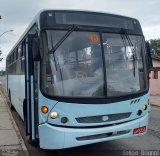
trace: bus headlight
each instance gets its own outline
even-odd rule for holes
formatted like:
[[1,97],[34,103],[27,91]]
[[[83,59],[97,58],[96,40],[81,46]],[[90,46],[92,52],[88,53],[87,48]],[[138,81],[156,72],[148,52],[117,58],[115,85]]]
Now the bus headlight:
[[58,117],[58,113],[56,112],[52,112],[50,115],[50,116],[52,119],[56,119]]

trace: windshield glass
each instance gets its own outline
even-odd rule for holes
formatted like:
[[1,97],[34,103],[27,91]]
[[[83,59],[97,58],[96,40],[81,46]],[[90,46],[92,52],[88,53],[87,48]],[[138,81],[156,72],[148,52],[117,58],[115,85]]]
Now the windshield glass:
[[141,36],[137,36],[129,35],[129,37],[133,45],[133,47],[131,47],[126,38],[125,38],[120,34],[103,34],[103,41],[105,57],[106,72],[107,82],[107,95],[109,96],[113,96],[126,95],[129,93],[135,93],[141,90],[145,89],[144,69],[143,65],[142,56],[142,38]]
[[[142,41],[143,41],[141,36],[129,35],[129,37],[132,42],[133,47],[130,46],[126,38],[122,34],[118,34],[104,33],[100,38],[100,34],[95,32],[85,32],[75,31],[70,34],[57,49],[54,53],[53,51],[54,47],[61,39],[65,35],[67,31],[47,30],[44,39],[43,37],[44,42],[45,48],[44,47],[45,54],[42,61],[42,88],[45,93],[49,95],[55,96],[68,97],[95,97],[118,96],[125,95],[138,92],[145,89],[145,85],[144,70],[142,58]],[[134,59],[133,54],[133,48],[136,55],[136,59]]]

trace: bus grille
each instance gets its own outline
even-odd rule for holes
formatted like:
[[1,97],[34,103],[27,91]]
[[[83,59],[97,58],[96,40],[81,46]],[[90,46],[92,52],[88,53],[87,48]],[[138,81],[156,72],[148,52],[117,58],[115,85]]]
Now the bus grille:
[[131,112],[127,112],[127,113],[111,114],[107,115],[91,116],[85,117],[76,118],[76,121],[79,123],[96,123],[107,122],[119,120],[127,118],[131,115]]
[[92,135],[88,136],[78,137],[76,138],[78,142],[79,141],[94,140],[95,139],[101,139],[109,137],[117,136],[127,134],[132,130],[122,130],[124,131],[119,131],[111,133],[107,133]]

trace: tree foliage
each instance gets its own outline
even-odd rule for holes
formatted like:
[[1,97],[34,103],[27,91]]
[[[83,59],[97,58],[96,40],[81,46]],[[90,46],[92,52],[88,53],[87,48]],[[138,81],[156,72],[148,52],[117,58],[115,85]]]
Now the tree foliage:
[[157,55],[160,56],[160,39],[152,39],[149,41],[151,46],[152,52],[153,55]]
[[0,72],[0,76],[3,76],[7,73],[5,71],[1,70]]

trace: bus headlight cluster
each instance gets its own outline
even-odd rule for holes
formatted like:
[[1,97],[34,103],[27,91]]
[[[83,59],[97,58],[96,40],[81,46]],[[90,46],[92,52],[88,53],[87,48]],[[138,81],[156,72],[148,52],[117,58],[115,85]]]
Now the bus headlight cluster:
[[[50,118],[53,119],[55,119],[59,117],[58,113],[56,112],[51,112],[50,114]],[[66,123],[68,122],[68,118],[66,117],[62,117],[61,119],[61,123],[65,124]]]

